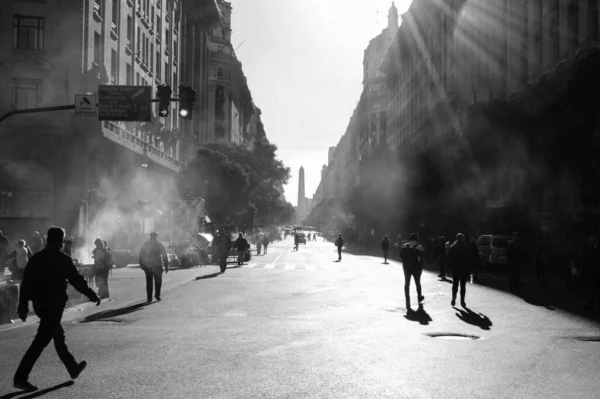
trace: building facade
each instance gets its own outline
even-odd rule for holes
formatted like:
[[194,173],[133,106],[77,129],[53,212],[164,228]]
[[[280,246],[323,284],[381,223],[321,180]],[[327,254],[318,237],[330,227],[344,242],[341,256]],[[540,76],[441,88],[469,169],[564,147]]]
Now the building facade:
[[[76,117],[72,111],[47,112],[11,117],[0,124],[0,139],[6,144],[0,147],[0,227],[13,239],[30,237],[32,230],[42,230],[53,224],[62,225],[73,235],[98,234],[110,238],[116,229],[125,229],[130,237],[159,224],[157,213],[170,199],[166,194],[160,203],[150,201],[158,192],[171,191],[174,177],[190,154],[183,152],[177,106],[174,102],[167,117],[159,119],[155,108],[151,122],[98,121],[97,117]],[[0,82],[4,88],[0,94],[0,114],[17,109],[73,104],[75,94],[96,93],[98,84],[151,86],[153,95],[158,84],[168,84],[176,88],[181,81],[182,47],[184,32],[182,28],[183,2],[178,0],[86,0],[79,2],[49,0],[32,6],[26,1],[3,1],[0,34]],[[110,221],[95,223],[93,209],[101,204],[115,207]],[[206,14],[216,14],[208,0],[197,2],[208,6]]]

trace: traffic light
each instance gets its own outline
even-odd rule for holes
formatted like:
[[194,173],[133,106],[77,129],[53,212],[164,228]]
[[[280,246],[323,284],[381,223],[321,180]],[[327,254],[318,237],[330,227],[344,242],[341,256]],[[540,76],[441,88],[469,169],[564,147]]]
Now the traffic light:
[[181,118],[188,119],[192,119],[193,109],[194,104],[195,100],[196,92],[193,88],[187,85],[179,85],[179,114]]
[[171,86],[165,85],[159,85],[157,88],[157,92],[156,96],[159,100],[159,108],[158,115],[161,117],[165,117],[169,115],[169,111],[172,92]]

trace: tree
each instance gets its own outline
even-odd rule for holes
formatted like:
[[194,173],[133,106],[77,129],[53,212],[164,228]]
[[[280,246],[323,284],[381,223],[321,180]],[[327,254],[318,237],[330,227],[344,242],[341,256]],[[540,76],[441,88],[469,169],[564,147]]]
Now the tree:
[[216,224],[241,225],[270,225],[288,222],[293,215],[293,207],[285,201],[278,188],[286,184],[289,178],[289,171],[276,156],[277,147],[272,144],[258,142],[252,147],[228,143],[212,143],[199,147],[195,156],[180,175],[180,188],[183,192],[206,199],[206,211]]

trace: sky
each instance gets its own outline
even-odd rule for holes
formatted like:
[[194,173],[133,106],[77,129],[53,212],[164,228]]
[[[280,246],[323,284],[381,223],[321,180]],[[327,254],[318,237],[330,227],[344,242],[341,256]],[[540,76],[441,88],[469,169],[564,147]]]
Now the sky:
[[[305,196],[312,197],[318,186],[322,166],[327,163],[328,147],[336,145],[344,133],[362,91],[363,53],[370,39],[378,35],[386,26],[391,0],[232,0],[232,44],[243,67],[254,102],[261,110],[267,138],[278,147],[278,156],[291,170],[291,178],[285,189],[286,200],[297,206],[298,174],[300,166],[305,166]],[[411,0],[395,0],[400,15],[409,7]]]

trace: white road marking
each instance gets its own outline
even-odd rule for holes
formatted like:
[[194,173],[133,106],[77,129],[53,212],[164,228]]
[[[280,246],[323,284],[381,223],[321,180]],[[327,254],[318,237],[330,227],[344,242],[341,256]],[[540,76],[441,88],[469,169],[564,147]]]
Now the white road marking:
[[294,270],[296,269],[296,265],[292,264],[286,264],[285,266],[284,264],[284,269],[287,270]]
[[275,268],[276,264],[274,263],[270,264],[268,264],[263,267],[265,269],[271,269]]

